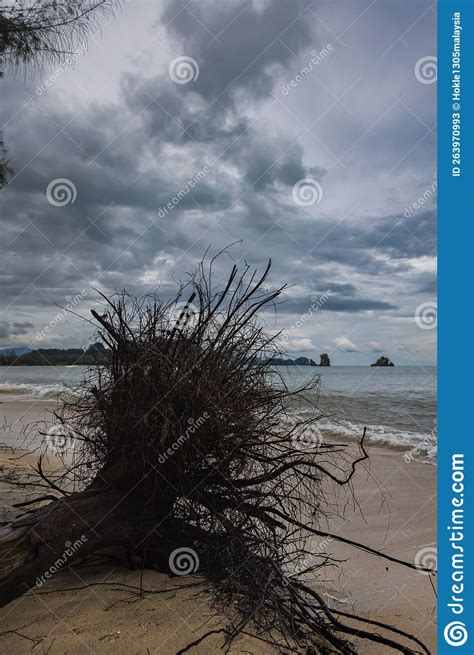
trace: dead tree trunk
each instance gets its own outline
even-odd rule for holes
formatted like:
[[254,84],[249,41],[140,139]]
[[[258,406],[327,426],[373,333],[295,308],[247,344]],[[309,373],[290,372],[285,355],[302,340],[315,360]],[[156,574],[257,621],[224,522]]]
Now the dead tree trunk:
[[0,528],[0,607],[29,591],[39,587],[55,573],[91,553],[114,547],[122,547],[137,554],[141,562],[158,570],[169,572],[169,554],[178,546],[191,545],[197,536],[202,537],[202,531],[166,516],[160,521],[156,514],[144,509],[143,503],[134,496],[128,497],[122,492],[93,490],[68,496],[27,514]]

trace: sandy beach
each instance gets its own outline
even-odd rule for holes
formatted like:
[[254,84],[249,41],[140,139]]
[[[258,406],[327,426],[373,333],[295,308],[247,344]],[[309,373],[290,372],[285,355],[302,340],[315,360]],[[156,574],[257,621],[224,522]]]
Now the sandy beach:
[[[173,654],[211,628],[222,626],[206,595],[199,594],[199,587],[185,589],[177,593],[177,587],[199,582],[199,577],[172,578],[152,571],[145,571],[142,583],[150,593],[140,597],[136,588],[140,586],[141,572],[130,570],[116,562],[61,571],[50,581],[21,597],[1,610],[0,650],[11,655],[19,655],[27,652],[76,655],[87,653]],[[405,462],[403,451],[371,445],[369,449],[370,458],[358,470],[354,478],[355,500],[340,498],[338,503],[345,504],[344,519],[331,519],[329,530],[346,538],[364,543],[398,558],[413,562],[421,550],[432,551],[435,538],[436,466],[416,461]],[[418,636],[435,653],[435,596],[428,576],[373,556],[363,551],[331,541],[326,550],[344,561],[339,569],[328,569],[320,587],[334,606],[369,618],[389,623]],[[3,481],[15,472],[26,473],[37,457],[3,445],[0,455],[2,520],[13,517],[17,511],[11,506],[19,497]],[[4,398],[1,406],[3,415],[17,428],[44,417],[49,405],[45,402],[27,403],[23,400],[14,402]],[[253,638],[245,637],[234,644],[231,653],[266,654],[277,651]],[[221,652],[222,635],[216,634],[190,651],[199,654]],[[365,655],[387,655],[387,649],[362,642],[358,650]]]
[[42,443],[42,439],[38,435],[42,423],[50,423],[53,418],[52,414],[56,405],[52,400],[34,399],[18,396],[19,397],[0,396],[0,443],[15,448],[19,446],[24,449],[32,450]]

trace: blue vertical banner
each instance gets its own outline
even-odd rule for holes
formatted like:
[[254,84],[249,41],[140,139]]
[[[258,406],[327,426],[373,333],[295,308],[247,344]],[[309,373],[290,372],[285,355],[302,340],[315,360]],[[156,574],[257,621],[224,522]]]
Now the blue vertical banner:
[[474,229],[474,181],[473,144],[474,108],[473,96],[474,76],[474,0],[439,0],[438,5],[438,209],[439,240],[438,329],[439,339],[438,428],[438,655],[474,655],[474,578],[473,569],[474,547],[474,391],[473,387],[474,359],[473,341],[474,337]]

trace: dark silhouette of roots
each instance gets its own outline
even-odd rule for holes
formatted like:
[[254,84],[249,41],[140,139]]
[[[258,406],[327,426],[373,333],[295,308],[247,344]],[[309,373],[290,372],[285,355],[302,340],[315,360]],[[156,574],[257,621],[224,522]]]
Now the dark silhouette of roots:
[[[331,608],[317,588],[320,569],[337,564],[322,548],[313,553],[309,539],[338,540],[415,570],[419,567],[321,529],[334,509],[324,492],[326,478],[343,487],[350,484],[357,465],[368,458],[362,434],[358,457],[352,462],[344,445],[323,442],[316,424],[322,416],[314,401],[320,385],[316,374],[299,389],[290,389],[268,362],[280,354],[276,337],[267,334],[262,316],[277,306],[284,287],[269,291],[266,287],[270,263],[262,275],[234,266],[221,287],[214,288],[214,259],[182,284],[174,301],[165,302],[154,296],[139,300],[124,294],[103,298],[105,308],[92,312],[104,344],[100,362],[73,396],[66,396],[56,416],[60,428],[48,436],[59,453],[64,446],[63,468],[54,474],[45,472],[44,455],[38,460],[38,480],[29,483],[41,494],[22,503],[25,513],[2,529],[0,540],[0,604],[5,604],[30,589],[47,572],[109,547],[122,547],[131,561],[177,575],[201,574],[217,607],[227,617],[228,625],[222,630],[227,650],[239,635],[251,633],[278,648],[292,652],[357,654],[354,638],[372,640],[407,655],[430,652],[416,637],[390,626]],[[179,653],[184,653],[217,631],[211,630]]]

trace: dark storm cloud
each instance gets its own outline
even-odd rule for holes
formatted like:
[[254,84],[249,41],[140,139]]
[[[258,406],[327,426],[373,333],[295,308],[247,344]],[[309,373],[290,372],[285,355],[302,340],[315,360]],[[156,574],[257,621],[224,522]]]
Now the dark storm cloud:
[[11,324],[6,321],[0,321],[0,338],[5,339],[9,338],[11,336],[22,335],[27,334],[30,329],[35,327],[32,323],[27,321],[23,322],[15,322]]
[[169,29],[188,54],[196,59],[200,68],[200,75],[192,89],[207,98],[218,98],[226,107],[238,101],[242,91],[247,102],[252,98],[267,98],[273,90],[276,67],[285,67],[297,52],[311,44],[313,32],[310,14],[305,13],[315,4],[315,0],[293,0],[289,2],[264,2],[259,4],[248,0],[237,2],[213,2],[197,0],[168,0],[162,15],[162,21],[169,24]]
[[436,296],[437,288],[437,277],[435,273],[421,273],[417,279],[417,287],[416,292],[422,294],[427,294],[433,297]]
[[165,141],[184,143],[190,140],[204,143],[234,140],[246,133],[249,122],[244,110],[252,100],[267,99],[271,96],[276,70],[284,68],[296,53],[309,46],[313,37],[313,31],[307,10],[314,5],[314,0],[295,0],[291,3],[267,2],[259,9],[253,1],[223,3],[174,1],[166,3],[162,15],[162,21],[182,48],[181,55],[192,56],[199,68],[199,76],[190,86],[171,84],[169,77],[138,78],[132,74],[123,75],[122,90],[132,112],[144,111],[146,132],[161,143]]
[[[372,311],[376,310],[381,311],[396,310],[397,306],[388,302],[375,300],[369,298],[359,297],[354,288],[354,297],[348,294],[341,293],[337,289],[332,292],[333,295],[326,300],[322,301],[318,311],[329,311],[353,313]],[[313,293],[305,298],[298,299],[297,301],[293,300],[283,303],[279,307],[280,313],[303,314],[313,305],[315,305],[318,294]],[[318,295],[324,299],[324,291]]]
[[[158,243],[162,249],[173,250],[178,241],[183,250],[196,239],[189,237],[188,212],[203,211],[210,215],[226,212],[234,199],[254,183],[260,190],[279,182],[289,185],[310,172],[302,164],[303,150],[297,143],[288,150],[287,139],[274,139],[270,150],[263,134],[248,125],[246,117],[236,118],[235,113],[216,102],[204,114],[201,107],[211,94],[219,95],[238,73],[244,71],[226,100],[237,104],[239,93],[248,90],[247,97],[265,95],[264,88],[270,89],[274,65],[283,65],[293,54],[283,43],[298,51],[308,43],[311,31],[306,20],[296,20],[312,2],[296,2],[290,7],[270,6],[256,11],[249,2],[234,20],[235,9],[229,6],[212,13],[214,34],[224,29],[226,39],[225,56],[216,54],[223,46],[216,40],[211,46],[199,27],[188,40],[188,12],[182,12],[173,24],[172,31],[184,38],[205,71],[191,89],[184,89],[171,81],[167,73],[150,79],[124,74],[122,84],[125,105],[121,110],[109,104],[100,108],[88,107],[78,116],[75,107],[68,112],[35,97],[22,111],[23,120],[10,130],[10,142],[17,156],[14,168],[21,170],[8,189],[9,237],[22,262],[12,262],[15,281],[6,285],[5,292],[13,299],[28,280],[52,292],[57,274],[67,284],[86,282],[113,269],[119,277],[124,273],[136,277],[147,263],[151,265]],[[44,193],[50,180],[64,176],[74,182],[78,194],[74,204],[63,208],[50,207]],[[205,160],[212,173],[198,183],[167,215],[167,222],[155,224],[158,212],[181,190]],[[162,158],[160,154],[168,147],[191,143],[197,152],[185,151],[186,163]],[[23,98],[11,94],[8,114],[14,115]],[[227,174],[226,166],[238,166],[242,173],[237,180]],[[244,140],[239,147],[234,146],[245,130]],[[223,154],[225,165],[212,160]],[[200,14],[199,6],[190,6],[191,11]],[[230,234],[226,229],[222,236],[229,242]],[[123,124],[128,122],[130,127],[123,133]],[[58,127],[68,126],[59,136]],[[262,45],[262,28],[265,24],[265,37]],[[36,256],[26,258],[26,254],[36,251]],[[238,41],[245,33],[245,44]]]
[[[377,184],[373,171],[368,179],[361,171],[368,160],[380,172],[390,172],[394,160],[392,142],[405,153],[419,140],[420,120],[407,124],[407,111],[401,107],[379,122],[385,107],[356,95],[358,86],[347,98],[351,111],[350,116],[326,89],[351,76],[350,51],[339,44],[325,70],[333,72],[323,88],[310,78],[294,92],[304,99],[301,110],[321,115],[324,135],[337,135],[337,155],[357,145],[338,180],[322,155],[324,148],[304,126],[313,124],[314,116],[293,117],[298,106],[282,104],[281,83],[293,78],[310,57],[310,51],[329,39],[313,13],[320,5],[309,0],[277,1],[197,1],[165,3],[160,17],[170,41],[171,53],[148,69],[121,71],[118,99],[79,97],[79,102],[59,102],[54,89],[38,98],[33,84],[2,80],[3,91],[9,91],[0,111],[5,122],[5,134],[16,175],[0,202],[8,251],[0,276],[7,309],[4,339],[13,334],[13,312],[41,308],[86,288],[125,288],[138,293],[150,287],[172,292],[174,280],[193,267],[210,243],[215,251],[241,239],[233,255],[257,266],[272,256],[274,281],[294,283],[300,292],[280,307],[285,320],[305,312],[315,292],[334,291],[322,308],[326,315],[403,313],[404,296],[390,293],[399,284],[423,296],[432,282],[430,274],[417,271],[414,260],[433,256],[435,212],[429,209],[407,218],[402,212],[426,187],[421,177],[412,196],[397,206],[396,183],[389,174],[387,190]],[[377,7],[358,23],[361,32],[398,34],[405,17],[385,2],[383,11]],[[319,181],[324,189],[323,203],[308,207],[297,206],[292,196],[293,185],[306,177]],[[192,56],[199,64],[199,78],[181,86],[170,79],[167,65],[180,55]],[[73,204],[54,208],[45,197],[48,184],[56,178],[72,180],[78,194]],[[347,212],[337,205],[367,184],[367,198],[374,194],[374,206]],[[364,73],[375,88],[395,72],[388,58]],[[423,148],[417,147],[414,168],[432,169],[431,151]],[[426,89],[416,88],[410,100],[422,117]],[[371,56],[370,43],[354,34],[356,52]],[[207,172],[190,188],[187,182],[205,168]],[[334,14],[346,27],[350,22],[334,7]],[[432,46],[420,23],[418,36]],[[224,263],[217,268],[225,275]]]
[[395,259],[403,257],[419,257],[425,255],[433,255],[436,244],[436,214],[433,210],[428,212],[420,213],[415,220],[404,216],[392,217],[386,217],[382,220],[374,224],[371,234],[373,238],[373,247],[379,248]]

